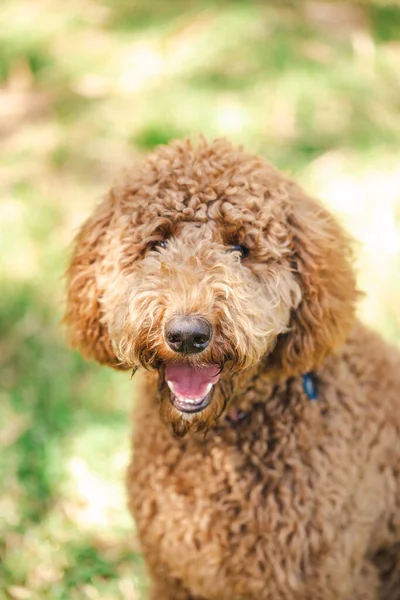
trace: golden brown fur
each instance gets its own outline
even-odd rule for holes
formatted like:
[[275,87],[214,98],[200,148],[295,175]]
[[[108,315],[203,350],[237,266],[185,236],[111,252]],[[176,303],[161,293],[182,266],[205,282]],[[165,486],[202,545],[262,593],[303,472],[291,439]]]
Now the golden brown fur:
[[[395,600],[400,598],[400,354],[355,320],[356,297],[350,242],[333,217],[322,206],[261,158],[256,158],[220,139],[211,143],[201,140],[196,147],[186,140],[160,148],[115,185],[79,233],[68,275],[68,304],[65,318],[73,343],[87,356],[119,369],[140,368],[140,399],[136,410],[133,459],[128,478],[129,500],[153,582],[152,600]],[[214,330],[212,342],[202,353],[185,357],[186,362],[199,367],[218,363],[222,372],[210,404],[199,413],[183,414],[171,403],[164,377],[165,366],[178,358],[164,340],[165,323],[173,315],[197,315],[209,320]],[[318,401],[312,403],[303,390],[301,375],[313,370],[318,385]],[[238,251],[228,252],[235,243],[249,248],[249,256],[241,261]],[[154,244],[167,239],[165,247]]]

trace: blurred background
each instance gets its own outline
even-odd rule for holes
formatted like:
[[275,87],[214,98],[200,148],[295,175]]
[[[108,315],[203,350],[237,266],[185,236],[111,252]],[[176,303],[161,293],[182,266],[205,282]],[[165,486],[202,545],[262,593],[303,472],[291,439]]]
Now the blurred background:
[[125,503],[124,472],[129,456],[130,413],[134,386],[128,376],[86,363],[66,347],[61,326],[63,275],[67,260],[69,244],[78,227],[119,172],[156,145],[175,137],[202,133],[211,138],[224,135],[269,158],[326,201],[358,239],[360,287],[369,293],[360,306],[360,316],[394,342],[400,340],[400,2],[379,0],[352,2],[308,0],[277,1],[147,0],[2,0],[0,8],[0,356],[0,599],[33,600],[118,599],[145,599],[146,577]]

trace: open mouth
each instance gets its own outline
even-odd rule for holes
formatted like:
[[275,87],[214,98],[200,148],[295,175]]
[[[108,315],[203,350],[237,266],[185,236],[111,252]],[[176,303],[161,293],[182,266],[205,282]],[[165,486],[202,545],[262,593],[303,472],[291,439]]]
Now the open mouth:
[[205,409],[210,403],[212,399],[215,385],[218,381],[220,376],[220,366],[215,364],[204,367],[197,367],[184,363],[171,363],[166,365],[165,372],[165,379],[170,391],[170,400],[174,407],[181,412],[186,413],[196,413]]

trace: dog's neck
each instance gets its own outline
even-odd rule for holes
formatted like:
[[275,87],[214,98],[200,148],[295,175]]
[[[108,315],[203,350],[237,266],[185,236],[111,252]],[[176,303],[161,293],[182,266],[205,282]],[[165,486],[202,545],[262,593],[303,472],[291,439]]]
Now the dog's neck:
[[[318,387],[316,374],[313,372],[309,372],[302,375],[301,374],[302,390],[307,400],[311,402],[314,402],[318,400]],[[236,402],[234,401],[231,407],[228,411],[226,417],[231,423],[239,423],[245,420],[251,407],[245,407],[238,397]],[[248,404],[247,399],[251,393],[252,388],[256,385],[257,379],[250,379],[250,385],[248,385],[246,390],[239,395],[246,398],[246,404]],[[269,392],[271,398],[280,386],[271,382]],[[291,380],[295,380],[297,378],[291,378]]]

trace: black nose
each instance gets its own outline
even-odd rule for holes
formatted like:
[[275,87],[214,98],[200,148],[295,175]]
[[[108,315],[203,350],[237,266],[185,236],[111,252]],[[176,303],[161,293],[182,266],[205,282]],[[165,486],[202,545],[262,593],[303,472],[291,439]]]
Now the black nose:
[[212,327],[210,323],[204,319],[196,317],[186,316],[178,316],[172,318],[166,323],[165,330],[165,338],[170,348],[176,352],[190,354],[202,352],[209,344],[212,337]]

